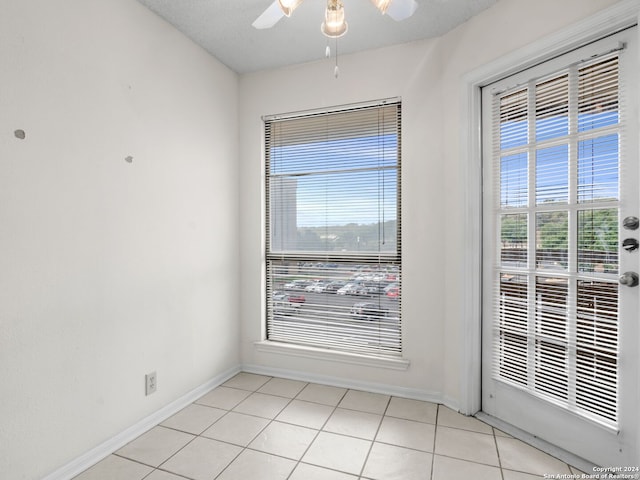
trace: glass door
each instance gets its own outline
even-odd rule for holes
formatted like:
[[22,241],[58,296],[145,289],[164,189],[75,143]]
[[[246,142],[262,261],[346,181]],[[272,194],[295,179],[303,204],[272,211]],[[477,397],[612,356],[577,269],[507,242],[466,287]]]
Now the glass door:
[[637,55],[633,28],[486,87],[483,91],[484,184],[483,241],[483,411],[596,464],[608,467],[638,464],[638,291],[633,275],[639,270],[638,231],[631,223],[639,214],[637,120]]

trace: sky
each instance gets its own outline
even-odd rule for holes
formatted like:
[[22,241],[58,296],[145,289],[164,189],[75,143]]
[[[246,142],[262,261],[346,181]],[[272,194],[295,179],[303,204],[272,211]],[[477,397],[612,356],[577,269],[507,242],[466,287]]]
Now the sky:
[[[578,141],[576,147],[571,147],[572,138],[568,134],[568,120],[566,116],[541,119],[536,122],[536,142],[547,142],[551,146],[535,149],[535,200],[537,204],[546,203],[567,203],[569,192],[570,164],[571,148],[577,148],[577,162],[576,169],[578,202],[586,202],[619,197],[618,189],[619,185],[619,139],[617,134],[607,134]],[[501,205],[505,208],[526,206],[528,201],[528,152],[527,121],[501,123],[501,150],[506,152],[501,159],[500,171],[501,185]],[[578,131],[583,132],[610,125],[615,125],[618,121],[617,111],[592,114],[581,114],[578,118]]]
[[270,173],[272,177],[281,176],[296,178],[297,227],[315,227],[331,225],[368,224],[397,219],[397,135],[387,134],[282,146],[273,148],[270,155]]

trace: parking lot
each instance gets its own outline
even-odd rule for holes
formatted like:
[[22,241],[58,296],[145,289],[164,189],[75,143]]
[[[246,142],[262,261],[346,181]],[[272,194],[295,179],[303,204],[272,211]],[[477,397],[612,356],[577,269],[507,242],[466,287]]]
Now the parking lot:
[[328,263],[296,263],[283,261],[273,263],[271,267],[271,294],[268,311],[267,331],[269,338],[286,342],[365,353],[374,351],[382,354],[397,355],[400,351],[400,272],[398,266],[393,264],[355,264],[346,262]]
[[[280,301],[274,302],[273,315],[268,327],[270,336],[276,337],[285,336],[290,340],[308,344],[317,340],[317,347],[327,348],[348,345],[350,350],[366,352],[372,349],[378,351],[385,350],[392,353],[398,349],[400,335],[399,302],[384,295],[367,296],[359,295],[339,295],[332,293],[292,292],[297,297],[304,296],[304,302],[292,302]],[[363,303],[370,307],[363,309],[353,307]]]

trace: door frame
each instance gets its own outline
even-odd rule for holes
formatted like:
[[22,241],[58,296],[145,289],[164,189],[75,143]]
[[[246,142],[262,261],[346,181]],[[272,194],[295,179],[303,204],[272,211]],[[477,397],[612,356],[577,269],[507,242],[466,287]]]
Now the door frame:
[[[464,244],[460,273],[459,296],[462,300],[459,322],[462,335],[460,341],[460,361],[459,406],[461,414],[472,415],[481,412],[482,326],[482,152],[481,104],[483,87],[621,30],[640,23],[640,3],[636,0],[623,0],[603,10],[556,33],[539,40],[472,71],[463,77],[461,83],[461,95],[462,117],[466,122],[461,130],[460,143],[459,169],[463,186],[462,201],[466,207],[463,219],[463,232]],[[640,424],[635,427],[640,431]]]

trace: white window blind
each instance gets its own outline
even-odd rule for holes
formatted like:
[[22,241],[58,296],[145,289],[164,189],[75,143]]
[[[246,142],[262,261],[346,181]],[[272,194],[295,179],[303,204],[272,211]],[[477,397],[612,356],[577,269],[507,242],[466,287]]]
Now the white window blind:
[[267,339],[272,341],[382,357],[399,357],[402,351],[400,309],[401,297],[400,182],[401,107],[398,101],[384,101],[373,104],[346,107],[341,109],[265,119],[266,167],[266,282]]
[[494,175],[500,191],[494,208],[499,240],[494,290],[496,294],[494,324],[495,355],[493,365],[494,378],[511,384],[578,414],[604,424],[615,426],[618,420],[618,237],[619,181],[621,173],[621,137],[624,115],[619,100],[621,92],[617,51],[569,67],[550,76],[539,78],[495,95],[493,111],[494,133]]

